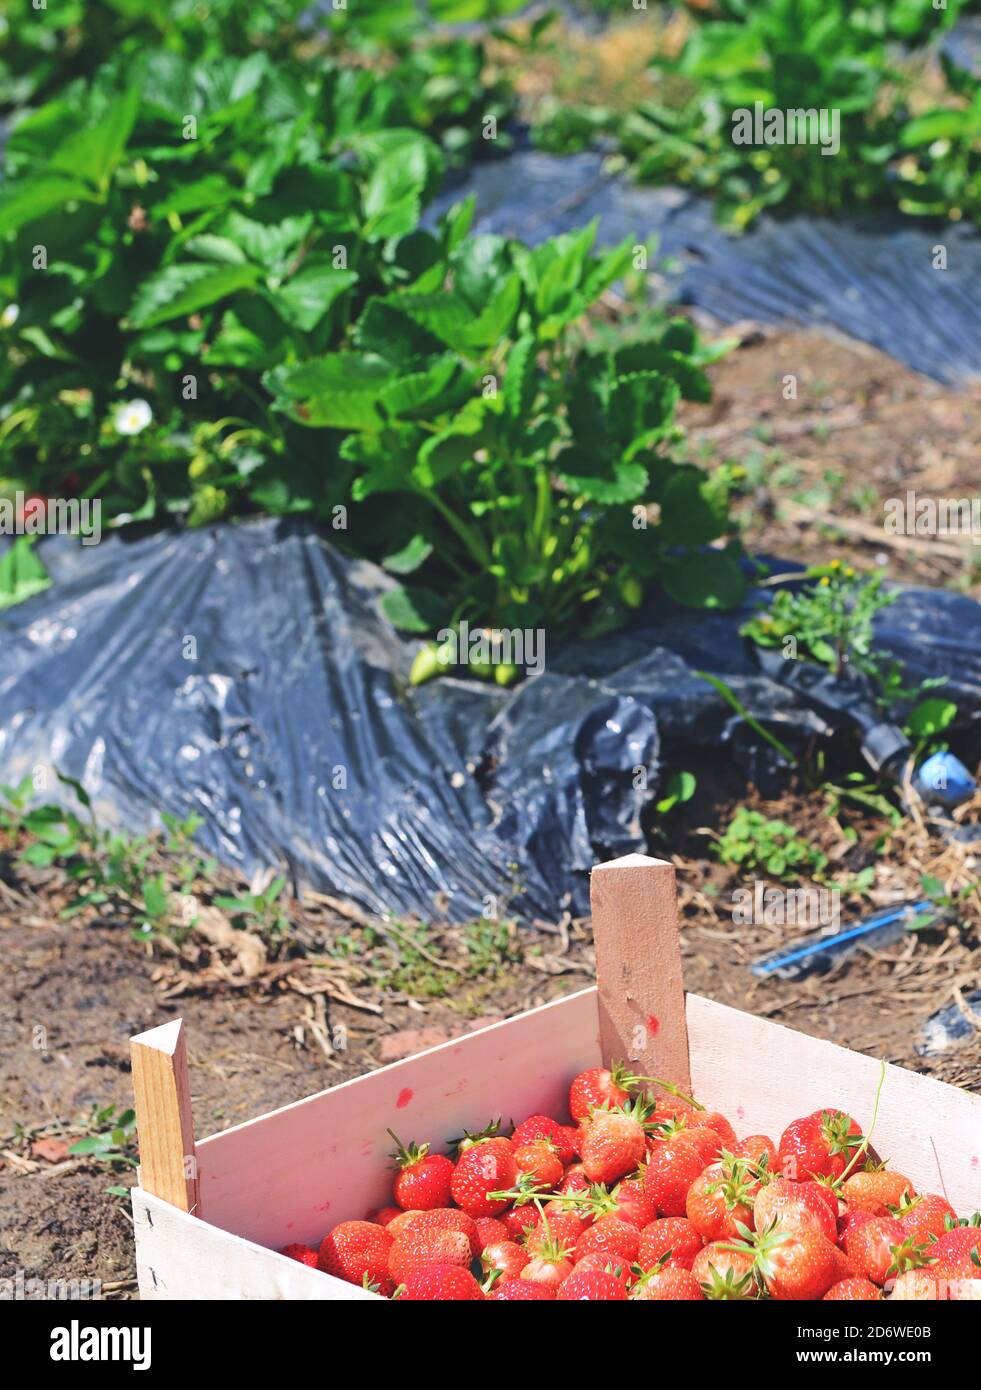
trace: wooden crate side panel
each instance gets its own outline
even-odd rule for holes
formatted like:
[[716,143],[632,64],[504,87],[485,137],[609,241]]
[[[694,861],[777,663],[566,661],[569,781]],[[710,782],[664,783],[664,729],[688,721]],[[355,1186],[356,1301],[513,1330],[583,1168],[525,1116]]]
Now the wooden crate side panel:
[[368,1299],[381,1302],[376,1295],[304,1265],[202,1221],[136,1187],[131,1191],[140,1297],[144,1300],[337,1300]]
[[[778,1143],[781,1131],[791,1120],[821,1107],[834,1106],[850,1112],[863,1127],[870,1123],[881,1067],[877,1060],[694,995],[688,995],[687,1010],[694,1095],[728,1115],[740,1136],[755,1132],[767,1133]],[[872,1144],[891,1167],[909,1178],[919,1190],[944,1193],[962,1216],[981,1208],[981,1096],[893,1065],[887,1065]]]
[[359,1217],[390,1200],[392,1141],[385,1131],[390,1126],[403,1140],[428,1141],[439,1151],[449,1139],[499,1116],[517,1121],[536,1110],[567,1112],[567,1084],[578,1071],[601,1062],[596,991],[591,988],[442,1045],[198,1142],[200,1210],[205,1220],[264,1246],[277,1248],[294,1241],[314,1244],[338,1221]]

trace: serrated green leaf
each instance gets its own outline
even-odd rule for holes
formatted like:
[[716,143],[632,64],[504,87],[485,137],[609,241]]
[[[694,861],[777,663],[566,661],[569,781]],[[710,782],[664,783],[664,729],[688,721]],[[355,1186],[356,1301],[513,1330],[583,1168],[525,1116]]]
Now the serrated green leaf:
[[559,454],[556,464],[558,475],[564,486],[589,501],[610,505],[638,500],[647,491],[649,483],[648,468],[641,463],[621,460],[608,461],[583,446],[575,446]]
[[75,131],[64,140],[50,159],[50,168],[85,180],[100,189],[104,188],[122,155],[134,126],[139,105],[139,89],[134,86],[123,95],[110,102],[96,123],[86,128]]
[[447,409],[447,389],[458,374],[458,361],[452,354],[445,354],[423,370],[401,376],[386,386],[381,393],[381,402],[389,416],[409,419],[429,417],[432,413],[432,407],[441,404]]
[[14,231],[53,212],[63,214],[71,201],[95,201],[96,195],[88,186],[79,180],[58,174],[38,176],[32,179],[0,185],[0,235]]
[[364,353],[334,353],[270,375],[270,384],[282,391],[294,401],[302,403],[298,413],[304,424],[342,429],[375,431],[381,428],[383,422],[378,408],[383,389],[393,378],[391,366],[376,355]]
[[670,472],[660,498],[662,527],[673,543],[696,546],[718,538],[725,533],[728,526],[728,508],[726,496],[713,489],[712,480],[699,469],[692,467],[677,467]]
[[311,332],[339,297],[357,283],[358,277],[354,270],[335,268],[330,256],[317,255],[308,258],[298,270],[274,295],[274,301],[285,321],[304,332]]
[[254,288],[262,277],[261,268],[250,264],[227,266],[198,262],[178,264],[166,267],[143,282],[130,309],[130,321],[135,328],[148,328],[175,318],[188,316],[242,290]]

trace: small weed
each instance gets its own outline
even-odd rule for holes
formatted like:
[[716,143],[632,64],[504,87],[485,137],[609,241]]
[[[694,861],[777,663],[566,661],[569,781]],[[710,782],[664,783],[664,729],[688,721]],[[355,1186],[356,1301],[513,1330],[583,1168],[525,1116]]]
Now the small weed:
[[91,1113],[90,1122],[93,1132],[80,1139],[70,1147],[69,1152],[71,1156],[89,1156],[114,1168],[136,1167],[138,1162],[135,1152],[136,1126],[135,1111],[128,1109],[117,1116],[116,1107],[111,1105],[104,1108],[94,1107]]
[[794,827],[788,823],[767,817],[759,812],[741,806],[735,813],[721,838],[713,846],[721,862],[738,867],[745,874],[764,873],[774,879],[797,879],[806,875],[819,879],[827,864],[827,856],[798,836]]
[[509,921],[496,922],[479,919],[466,925],[462,931],[462,941],[468,955],[467,968],[468,975],[498,974],[502,969],[520,960],[520,949],[517,943],[514,923]]
[[690,801],[696,791],[697,781],[692,772],[682,771],[672,775],[667,782],[664,795],[656,803],[656,809],[661,814],[668,814],[675,806]]
[[930,679],[911,689],[904,687],[901,666],[875,650],[874,621],[877,614],[897,600],[898,592],[885,592],[883,572],[860,574],[837,559],[826,565],[816,565],[787,578],[806,581],[798,591],[778,590],[769,606],[763,606],[739,630],[763,648],[780,648],[787,659],[811,661],[842,677],[847,671],[859,672],[871,682],[877,702],[884,708],[900,701],[917,699],[925,690],[944,683],[942,679]]
[[436,953],[436,942],[431,928],[421,923],[401,923],[390,921],[386,923],[386,933],[394,958],[394,965],[375,979],[380,988],[431,999],[447,997],[460,980],[460,973],[444,963]]
[[277,875],[263,891],[232,895],[218,895],[214,900],[216,905],[232,915],[234,925],[248,930],[258,935],[269,945],[281,944],[290,933],[290,922],[284,911],[283,895],[286,885],[285,875]]
[[823,788],[827,799],[827,811],[830,816],[837,818],[844,802],[850,802],[887,819],[893,828],[902,824],[902,815],[877,783],[870,780],[862,772],[852,772],[843,777],[840,783],[827,782]]

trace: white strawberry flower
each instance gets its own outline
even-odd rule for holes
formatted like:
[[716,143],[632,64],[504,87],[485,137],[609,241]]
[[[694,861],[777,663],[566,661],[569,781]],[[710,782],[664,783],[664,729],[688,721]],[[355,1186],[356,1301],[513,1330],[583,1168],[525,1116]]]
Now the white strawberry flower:
[[138,398],[127,402],[121,403],[115,408],[113,416],[113,426],[118,434],[130,436],[138,434],[150,424],[153,418],[152,410],[148,402]]

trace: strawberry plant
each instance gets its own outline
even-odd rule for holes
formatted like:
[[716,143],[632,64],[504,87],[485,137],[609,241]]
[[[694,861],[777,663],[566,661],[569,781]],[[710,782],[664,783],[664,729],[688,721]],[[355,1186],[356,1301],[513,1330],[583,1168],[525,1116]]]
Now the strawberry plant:
[[[694,606],[727,606],[739,599],[744,585],[735,551],[701,549],[728,530],[726,489],[670,453],[680,440],[673,413],[682,394],[701,400],[708,395],[694,332],[685,320],[673,320],[650,337],[601,350],[589,344],[585,314],[598,297],[631,266],[630,244],[594,255],[594,225],[530,249],[496,236],[465,236],[470,207],[456,209],[429,248],[426,267],[412,285],[371,297],[350,333],[350,347],[298,365],[274,369],[265,376],[285,416],[309,428],[348,432],[338,445],[355,504],[366,505],[375,535],[388,541],[390,569],[413,578],[387,596],[385,607],[397,625],[422,633],[466,620],[526,628],[548,624],[552,632],[583,623],[588,633],[614,626],[641,601],[644,585],[657,576],[671,595]],[[660,506],[660,524],[648,523],[646,507]]]
[[[790,206],[820,213],[844,213],[857,204],[892,205],[912,214],[959,217],[976,213],[981,189],[977,134],[979,115],[975,78],[943,58],[947,87],[940,105],[910,120],[906,106],[916,84],[898,44],[915,47],[933,42],[973,3],[955,0],[938,8],[931,0],[906,0],[901,4],[821,0],[723,0],[718,4],[689,7],[697,24],[676,57],[656,56],[651,70],[664,91],[624,114],[594,105],[548,105],[534,132],[536,144],[559,153],[582,148],[600,135],[615,139],[639,180],[681,183],[713,196],[720,220],[741,231],[769,207]],[[735,122],[758,104],[764,112],[833,114],[838,126],[802,141],[758,135],[743,144],[734,139]]]
[[673,416],[681,395],[706,400],[705,353],[688,322],[645,319],[646,336],[589,339],[589,315],[600,296],[633,267],[631,244],[596,255],[593,226],[531,249],[498,237],[471,237],[466,204],[426,231],[419,216],[441,177],[444,160],[431,140],[397,123],[402,109],[368,74],[328,67],[314,78],[263,53],[196,64],[166,49],[150,50],[134,63],[113,62],[14,124],[5,151],[7,177],[0,188],[0,301],[4,302],[0,477],[39,494],[98,496],[107,522],[177,519],[196,526],[241,511],[304,512],[331,526],[334,540],[411,578],[385,600],[392,619],[420,634],[462,621],[597,632],[620,623],[655,578],[680,602],[713,607],[737,602],[744,585],[735,549],[702,549],[727,534],[727,483],[674,458],[681,438]]

